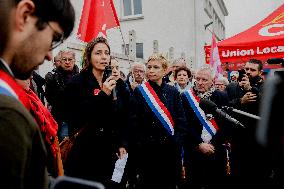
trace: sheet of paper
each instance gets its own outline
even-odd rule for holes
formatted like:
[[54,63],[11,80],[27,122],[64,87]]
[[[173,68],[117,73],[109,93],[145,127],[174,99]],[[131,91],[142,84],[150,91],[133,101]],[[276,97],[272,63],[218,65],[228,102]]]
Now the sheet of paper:
[[115,182],[120,183],[122,179],[124,172],[125,167],[127,162],[128,154],[128,153],[124,155],[123,158],[119,159],[116,161],[113,173],[112,178],[111,180]]

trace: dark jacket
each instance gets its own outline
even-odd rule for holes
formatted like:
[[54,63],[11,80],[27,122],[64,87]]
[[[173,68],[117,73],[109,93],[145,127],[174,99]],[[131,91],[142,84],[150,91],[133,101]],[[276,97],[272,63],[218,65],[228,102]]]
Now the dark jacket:
[[[198,147],[199,144],[203,142],[201,136],[203,128],[203,125],[200,121],[188,102],[187,98],[183,92],[182,99],[186,117],[189,129],[189,136],[187,141],[184,147],[185,151],[185,155],[186,177],[190,179],[189,184],[190,184],[189,188],[211,188],[220,188],[225,181],[226,169],[225,171],[226,159],[226,150],[223,144],[225,144],[229,140],[232,129],[224,119],[213,112],[212,113],[217,124],[219,129],[216,133],[212,138],[210,142],[215,148],[214,153],[209,155],[201,153]],[[228,98],[226,93],[216,90],[207,99],[213,102],[220,108],[220,107],[228,104]]]
[[[15,98],[6,95],[0,94],[0,160],[0,168],[1,188],[10,188],[33,189],[47,189],[48,183],[47,185],[46,156],[46,149],[43,142],[42,137],[34,119],[23,105]],[[1,61],[0,62],[0,70],[2,70],[8,74],[10,74]]]
[[79,72],[78,68],[75,64],[73,71],[71,72],[67,72],[65,71],[60,67],[53,69],[52,72],[48,72],[45,77],[46,83],[45,93],[47,101],[51,107],[52,107],[51,112],[57,122],[61,125],[64,115],[62,114],[63,112],[63,103],[62,105],[63,99],[63,94],[67,84],[71,78],[73,76]]
[[131,115],[133,120],[132,124],[136,131],[138,135],[136,139],[137,142],[142,144],[149,144],[152,142],[158,142],[162,139],[167,138],[172,138],[177,144],[182,144],[184,140],[186,128],[186,121],[184,115],[183,109],[181,105],[180,95],[176,88],[167,84],[163,83],[162,82],[162,86],[158,86],[156,83],[149,81],[150,84],[160,99],[165,105],[171,114],[172,117],[175,124],[174,128],[175,132],[174,137],[170,136],[156,116],[154,114],[148,105],[138,88],[135,88],[134,92],[135,104],[133,107],[134,108]]
[[45,92],[43,88],[43,87],[45,84],[45,79],[40,76],[39,74],[34,71],[33,71],[31,83],[31,88],[35,93],[44,105],[45,103]]
[[[201,135],[203,127],[203,126],[194,112],[189,103],[184,93],[183,92],[182,97],[183,105],[185,112],[186,117],[189,128],[192,133],[191,135],[189,144],[190,144],[192,148],[196,148],[195,147],[202,142]],[[228,105],[228,97],[226,93],[221,91],[215,90],[212,94],[208,100],[209,100],[213,102],[220,108],[223,106]],[[224,138],[220,136],[222,136],[222,130],[226,129],[227,128],[223,125],[227,123],[223,119],[217,116],[215,119],[216,120],[219,127],[221,127],[221,131],[220,131],[213,137],[211,142],[214,143],[220,143],[224,142]]]
[[137,159],[135,164],[138,168],[139,173],[142,179],[142,188],[163,188],[176,186],[180,172],[181,164],[181,146],[184,140],[186,132],[186,123],[179,92],[174,87],[164,83],[160,86],[153,82],[149,81],[150,84],[158,97],[168,110],[173,118],[174,126],[174,133],[173,137],[164,127],[145,100],[138,88],[135,88],[134,93],[134,105],[130,106],[133,108],[131,114],[131,130],[132,128],[131,136],[133,137],[134,151]]
[[116,154],[119,147],[125,146],[122,135],[124,129],[127,123],[127,111],[128,107],[129,93],[126,89],[124,82],[122,80],[118,80],[116,85],[117,95],[117,100],[113,101],[113,95],[109,96],[101,90],[99,85],[91,70],[86,70],[74,76],[66,88],[64,97],[65,101],[66,120],[69,126],[71,135],[78,131],[81,128],[85,128],[77,138],[65,167],[68,174],[72,176],[98,181],[107,184],[106,181],[110,180],[114,166],[114,161],[116,158]]
[[[249,186],[260,187],[264,187],[263,181],[267,181],[270,173],[269,169],[267,166],[267,157],[263,148],[258,144],[256,140],[257,120],[240,114],[234,113],[233,112],[232,116],[241,121],[244,125],[246,129],[240,129],[233,133],[232,142],[232,171],[233,175],[238,179],[237,183],[241,185],[245,183],[249,182]],[[263,81],[259,77],[252,80],[250,80],[252,88],[250,91],[246,91],[240,87],[238,83],[231,83],[227,86],[226,90],[228,94],[230,101],[230,105],[236,109],[244,111],[255,115],[259,115],[259,109],[260,101],[262,93]],[[257,101],[249,103],[243,104],[240,103],[240,99],[248,92],[252,92],[258,95]],[[255,185],[256,182],[259,185]]]

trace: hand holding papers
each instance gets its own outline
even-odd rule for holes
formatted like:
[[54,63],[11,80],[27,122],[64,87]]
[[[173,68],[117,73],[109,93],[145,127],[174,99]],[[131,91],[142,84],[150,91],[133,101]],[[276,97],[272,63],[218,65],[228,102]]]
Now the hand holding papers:
[[113,173],[112,178],[111,180],[115,182],[120,183],[122,179],[122,175],[123,176],[126,163],[127,163],[128,154],[129,153],[125,154],[121,157],[123,158],[120,158],[116,161],[115,166]]

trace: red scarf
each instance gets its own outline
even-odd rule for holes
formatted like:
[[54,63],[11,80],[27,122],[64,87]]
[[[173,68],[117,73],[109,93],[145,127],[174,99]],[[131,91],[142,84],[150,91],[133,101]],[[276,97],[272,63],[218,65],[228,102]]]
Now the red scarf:
[[8,85],[13,91],[16,95],[18,99],[26,108],[26,109],[30,111],[37,123],[46,140],[51,147],[52,152],[55,158],[58,150],[58,148],[55,142],[57,135],[58,126],[56,122],[53,118],[48,110],[42,103],[35,93],[31,90],[27,91],[22,88],[14,79],[13,77],[6,73],[2,70],[0,70],[0,79]]
[[26,94],[25,93],[24,89],[15,81],[13,77],[6,73],[2,70],[0,70],[0,79],[2,80],[11,87],[11,88],[18,97],[18,99],[28,110],[30,109],[30,105],[29,100]]
[[35,93],[30,89],[27,91],[26,89],[26,93],[30,101],[30,111],[33,116],[35,119],[43,135],[43,136],[50,146],[54,157],[56,157],[56,153],[58,152],[58,148],[55,142],[55,140],[57,136],[58,125],[47,108],[43,105],[41,101]]

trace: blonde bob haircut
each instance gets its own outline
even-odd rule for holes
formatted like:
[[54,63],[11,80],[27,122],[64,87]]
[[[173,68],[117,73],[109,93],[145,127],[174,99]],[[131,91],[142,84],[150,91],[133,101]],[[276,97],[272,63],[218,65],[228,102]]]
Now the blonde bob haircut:
[[161,54],[153,54],[148,58],[147,63],[147,64],[151,61],[160,61],[162,64],[162,66],[165,70],[168,69],[169,63],[167,59]]

